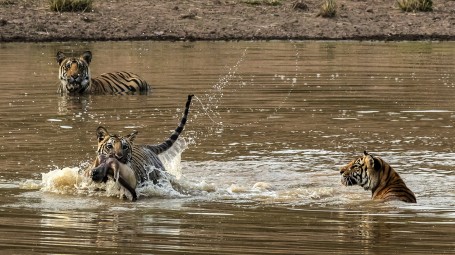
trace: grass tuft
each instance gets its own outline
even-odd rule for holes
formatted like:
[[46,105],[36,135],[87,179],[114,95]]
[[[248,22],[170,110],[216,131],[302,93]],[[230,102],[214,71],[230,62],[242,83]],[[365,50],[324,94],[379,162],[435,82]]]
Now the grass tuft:
[[0,6],[14,5],[17,3],[13,0],[1,0],[0,2]]
[[282,5],[282,0],[243,0],[242,2],[247,4],[254,5],[266,5],[275,6]]
[[397,0],[397,3],[400,9],[406,12],[413,12],[420,11],[425,12],[432,11],[432,7],[433,5],[432,0]]
[[336,16],[337,9],[337,5],[335,1],[336,0],[325,0],[323,4],[321,5],[321,9],[318,15],[319,16],[325,17],[327,18],[331,18]]
[[60,12],[85,12],[83,11],[91,10],[92,6],[93,0],[49,0],[50,9],[53,11]]

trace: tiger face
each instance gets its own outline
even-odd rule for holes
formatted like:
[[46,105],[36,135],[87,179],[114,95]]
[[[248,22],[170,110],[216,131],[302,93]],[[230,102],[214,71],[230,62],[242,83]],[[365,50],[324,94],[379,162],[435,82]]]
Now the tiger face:
[[82,93],[89,88],[91,79],[89,65],[92,59],[92,55],[90,51],[86,51],[79,57],[66,57],[63,52],[58,52],[56,57],[57,59],[57,63],[60,65],[59,70],[59,79],[61,83],[59,90],[60,93]]
[[114,157],[120,162],[129,165],[132,159],[133,149],[133,142],[138,132],[136,131],[126,136],[111,135],[104,127],[101,126],[97,128],[98,147],[97,152],[99,156],[102,155],[109,157]]
[[362,187],[366,190],[371,190],[375,188],[378,184],[377,179],[378,172],[381,167],[380,161],[376,159],[365,151],[363,156],[357,158],[353,160],[345,166],[341,168],[340,173],[342,176],[341,181],[343,185],[348,186],[358,185]]

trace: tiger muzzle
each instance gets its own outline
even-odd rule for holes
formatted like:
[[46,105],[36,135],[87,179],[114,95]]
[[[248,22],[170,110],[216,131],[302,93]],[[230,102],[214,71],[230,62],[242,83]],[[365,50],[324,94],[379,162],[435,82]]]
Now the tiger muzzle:
[[87,87],[88,83],[88,80],[82,76],[78,75],[76,76],[70,76],[67,80],[67,82],[66,87],[69,92],[78,92],[83,90]]
[[341,178],[341,183],[345,186],[351,186],[356,185],[358,184],[357,180],[349,175],[348,175],[343,172],[339,173],[342,175]]

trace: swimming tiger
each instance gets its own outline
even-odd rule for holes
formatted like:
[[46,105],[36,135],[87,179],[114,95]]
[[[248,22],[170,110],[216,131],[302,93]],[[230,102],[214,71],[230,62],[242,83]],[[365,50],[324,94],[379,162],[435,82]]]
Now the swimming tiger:
[[416,203],[416,198],[414,194],[405,184],[399,175],[389,164],[379,157],[375,157],[365,151],[364,150],[364,155],[353,160],[348,164],[340,169],[340,173],[342,176],[341,181],[343,185],[348,186],[359,185],[366,190],[372,190],[372,199],[385,200],[400,200],[405,202]]
[[65,54],[59,51],[56,56],[57,62],[59,65],[59,75],[60,85],[58,91],[61,94],[65,93],[72,94],[125,94],[138,92],[139,93],[144,93],[148,92],[150,88],[148,83],[135,74],[128,72],[120,71],[122,72],[106,73],[92,79],[89,65],[92,59],[92,54],[90,51],[86,51],[79,57],[66,57]]
[[[184,113],[179,125],[174,131],[170,137],[160,144],[154,145],[135,145],[133,142],[138,132],[134,131],[130,134],[125,136],[121,136],[109,133],[106,128],[99,126],[96,131],[98,140],[97,157],[92,166],[87,169],[85,173],[86,176],[94,177],[93,170],[101,164],[104,156],[106,158],[113,157],[121,163],[128,165],[134,171],[137,183],[140,184],[150,180],[157,184],[159,177],[159,170],[165,171],[165,168],[158,156],[160,154],[171,148],[174,143],[182,132],[187,121],[190,106],[193,95],[188,95]],[[148,171],[151,167],[154,171]]]

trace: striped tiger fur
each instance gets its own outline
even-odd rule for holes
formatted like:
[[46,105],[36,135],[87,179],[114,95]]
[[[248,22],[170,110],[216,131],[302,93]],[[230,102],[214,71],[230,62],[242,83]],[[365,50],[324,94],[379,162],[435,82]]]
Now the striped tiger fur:
[[57,62],[59,65],[59,75],[60,85],[57,93],[64,94],[118,94],[141,93],[147,93],[150,89],[148,83],[135,74],[128,72],[120,71],[122,72],[106,73],[92,79],[89,65],[92,59],[92,54],[90,51],[86,51],[79,57],[67,57],[64,53],[58,52],[56,56]]
[[193,95],[189,95],[186,104],[184,113],[179,125],[168,139],[166,139],[163,143],[155,145],[135,145],[133,142],[139,132],[135,131],[126,136],[119,136],[114,134],[110,134],[107,129],[101,126],[96,131],[98,140],[97,157],[95,161],[86,173],[87,177],[91,175],[91,170],[99,166],[102,156],[110,157],[114,157],[120,162],[127,165],[132,168],[136,176],[137,183],[140,184],[150,180],[157,184],[159,177],[159,171],[147,171],[150,167],[154,169],[165,171],[164,165],[158,157],[159,154],[162,153],[171,148],[174,143],[182,132],[187,121],[190,106]]
[[414,194],[406,185],[399,175],[389,164],[379,157],[375,157],[365,151],[364,150],[364,155],[353,160],[348,164],[340,169],[340,173],[342,176],[341,181],[343,185],[348,186],[358,185],[362,187],[366,190],[372,190],[372,199],[385,200],[399,200],[411,203],[416,203],[416,198]]

